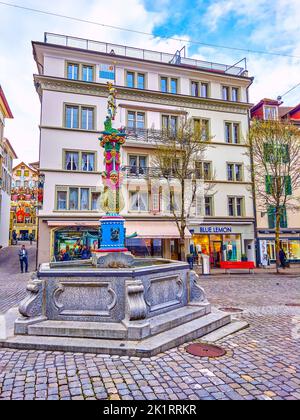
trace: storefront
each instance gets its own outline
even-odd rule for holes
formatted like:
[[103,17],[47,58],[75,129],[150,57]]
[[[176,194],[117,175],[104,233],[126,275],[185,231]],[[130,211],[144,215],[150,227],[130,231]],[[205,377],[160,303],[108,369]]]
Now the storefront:
[[[179,235],[178,228],[174,222],[166,221],[128,221],[126,224],[126,232],[129,237],[137,233],[137,237],[128,238],[125,245],[133,255],[137,257],[147,257],[164,258],[178,260],[180,256]],[[63,259],[67,251],[71,259],[81,259],[83,249],[87,249],[91,251],[98,248],[98,228],[99,222],[87,221],[70,222],[59,221],[53,222],[49,220],[47,224],[50,229],[50,248],[51,252],[50,259],[58,261]],[[188,250],[191,234],[187,229],[186,234],[186,249]],[[41,248],[47,248],[47,242],[41,244]],[[46,255],[46,249],[41,249],[44,255]]]
[[[291,231],[282,233],[281,232],[280,239],[280,246],[285,253],[287,258],[290,263],[300,263],[300,231]],[[264,258],[262,250],[266,249],[268,260],[273,264],[276,260],[276,250],[275,239],[273,235],[270,235],[271,232],[267,231],[260,231],[259,235],[260,262],[261,264]]]
[[211,265],[214,267],[218,267],[221,261],[243,261],[241,260],[255,261],[255,250],[253,225],[233,226],[214,225],[212,226],[199,226],[190,228],[192,234],[191,247],[191,251],[196,255],[203,253],[210,256]]

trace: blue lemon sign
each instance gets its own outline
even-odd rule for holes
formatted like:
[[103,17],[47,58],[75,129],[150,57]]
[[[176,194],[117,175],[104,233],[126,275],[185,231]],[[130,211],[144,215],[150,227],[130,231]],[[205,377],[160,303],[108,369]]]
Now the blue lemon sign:
[[207,227],[200,227],[200,233],[205,234],[230,234],[232,233],[232,229],[231,227],[217,226],[209,226]]

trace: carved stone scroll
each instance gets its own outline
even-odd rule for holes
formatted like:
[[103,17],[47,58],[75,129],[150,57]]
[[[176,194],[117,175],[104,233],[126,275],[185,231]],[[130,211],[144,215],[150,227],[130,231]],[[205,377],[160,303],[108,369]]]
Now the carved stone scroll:
[[126,306],[126,318],[132,321],[142,320],[146,318],[147,314],[147,308],[144,297],[144,287],[141,280],[134,281],[127,281],[126,284],[127,303]]
[[19,311],[21,315],[22,315],[26,318],[31,318],[38,317],[43,315],[43,300],[44,282],[38,279],[34,276],[28,284],[27,287],[28,294],[26,298],[22,301],[19,307]]

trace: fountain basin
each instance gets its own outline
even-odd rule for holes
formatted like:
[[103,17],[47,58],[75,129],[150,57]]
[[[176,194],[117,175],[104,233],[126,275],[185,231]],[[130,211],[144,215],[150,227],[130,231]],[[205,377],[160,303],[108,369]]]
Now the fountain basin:
[[0,345],[15,348],[54,350],[130,355],[148,357],[195,338],[201,337],[231,322],[230,315],[212,310],[203,290],[200,286],[197,274],[189,269],[189,265],[185,263],[159,259],[136,259],[133,267],[121,269],[106,269],[94,267],[91,262],[79,263],[75,262],[43,264],[37,274],[28,285],[28,296],[21,304],[19,310],[22,316],[15,322],[15,336]]

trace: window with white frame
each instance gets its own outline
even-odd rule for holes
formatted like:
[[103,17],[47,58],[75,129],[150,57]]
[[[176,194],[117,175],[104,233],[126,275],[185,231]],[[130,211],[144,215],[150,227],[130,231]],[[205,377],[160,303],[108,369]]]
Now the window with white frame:
[[95,170],[95,159],[96,153],[94,152],[71,151],[64,151],[64,169],[69,171],[73,171],[94,172]]
[[179,84],[178,79],[176,78],[164,76],[161,76],[160,79],[160,88],[161,92],[166,93],[178,94],[179,92],[178,86]]
[[133,174],[145,174],[147,169],[147,156],[143,155],[129,155],[129,159],[130,173]]
[[194,119],[194,126],[195,134],[199,135],[201,140],[202,141],[207,142],[205,141],[209,141],[210,137],[210,122],[208,119],[204,119],[203,118],[199,119]]
[[239,164],[233,163],[228,163],[227,166],[227,177],[228,181],[241,182],[243,179],[243,165],[238,163]]
[[195,174],[197,179],[202,179],[206,181],[208,181],[212,180],[212,162],[206,161],[196,161],[195,164]]
[[236,144],[240,143],[240,123],[230,122],[225,122],[225,139],[226,143],[229,143]]
[[93,107],[89,107],[78,105],[68,105],[68,103],[65,107],[65,127],[71,129],[94,130],[95,108]]
[[237,87],[226,86],[222,86],[222,99],[226,101],[238,102],[239,101],[240,93],[240,89]]
[[148,210],[148,192],[136,191],[131,191],[129,192],[130,204],[130,211],[143,212],[147,212]]
[[126,83],[127,87],[133,88],[142,89],[142,90],[146,88],[146,75],[143,73],[131,71],[127,71],[126,74]]
[[67,65],[67,78],[71,80],[79,80],[87,82],[93,82],[95,78],[95,66],[90,64],[68,62]]
[[136,111],[128,111],[127,116],[127,124],[128,128],[135,129],[144,129],[145,127],[145,113]]
[[191,81],[191,92],[192,96],[205,98],[209,97],[209,84],[205,82]]
[[56,187],[56,210],[61,211],[88,211],[92,210],[95,211],[99,209],[100,207],[99,203],[100,199],[100,193],[93,191],[93,188],[87,187],[74,187],[67,186],[63,187]]
[[213,197],[211,196],[206,196],[204,199],[205,212],[205,216],[213,216]]
[[267,120],[276,120],[278,116],[278,110],[276,106],[264,106],[264,119]]
[[228,212],[229,216],[234,217],[240,217],[244,216],[244,197],[228,197]]
[[162,115],[162,129],[165,130],[173,132],[171,133],[175,133],[177,132],[178,124],[178,118],[177,116],[169,115]]

